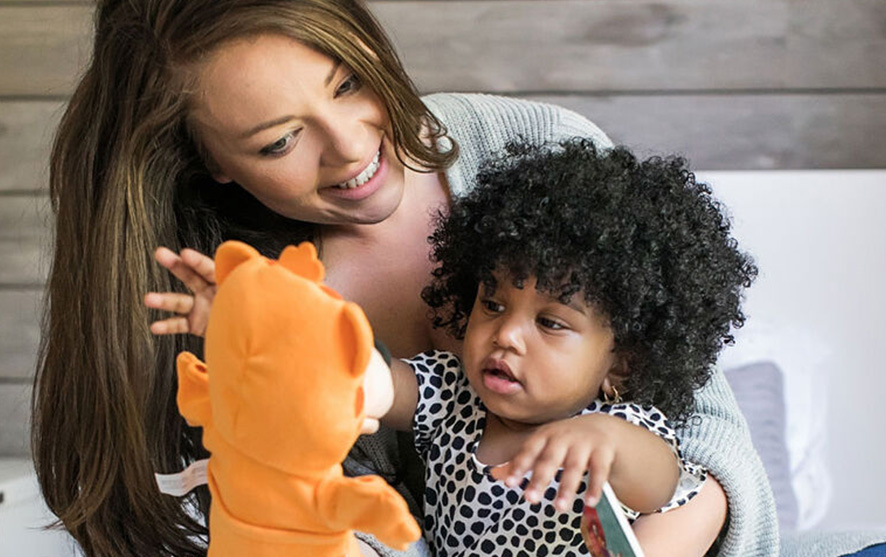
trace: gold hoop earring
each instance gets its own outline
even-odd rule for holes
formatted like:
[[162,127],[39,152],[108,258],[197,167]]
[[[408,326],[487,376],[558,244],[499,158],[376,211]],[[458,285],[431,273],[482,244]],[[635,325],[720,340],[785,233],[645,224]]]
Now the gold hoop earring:
[[604,403],[608,405],[612,405],[620,403],[622,399],[616,387],[612,385],[611,389],[614,395],[610,399],[610,395],[604,391],[603,393]]

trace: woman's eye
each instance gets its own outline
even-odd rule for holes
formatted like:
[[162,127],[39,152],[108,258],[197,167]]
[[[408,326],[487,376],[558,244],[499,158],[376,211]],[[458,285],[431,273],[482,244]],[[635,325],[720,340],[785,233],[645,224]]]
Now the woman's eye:
[[563,324],[557,321],[543,317],[538,317],[537,322],[544,328],[552,330],[561,330],[567,328]]
[[484,309],[491,313],[500,313],[504,309],[502,305],[495,302],[491,300],[484,300],[482,303]]
[[338,97],[349,93],[354,92],[360,89],[362,85],[361,79],[352,73],[335,91],[335,96]]
[[263,155],[281,155],[288,151],[294,138],[292,133],[288,133],[276,141],[262,148],[260,152]]

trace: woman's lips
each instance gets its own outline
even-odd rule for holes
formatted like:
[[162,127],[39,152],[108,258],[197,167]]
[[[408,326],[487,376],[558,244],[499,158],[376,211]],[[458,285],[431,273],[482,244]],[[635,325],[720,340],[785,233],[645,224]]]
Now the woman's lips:
[[373,159],[361,173],[343,184],[327,187],[321,191],[327,195],[346,200],[357,201],[367,198],[380,189],[386,178],[389,167],[387,159],[384,155],[383,148],[380,148]]

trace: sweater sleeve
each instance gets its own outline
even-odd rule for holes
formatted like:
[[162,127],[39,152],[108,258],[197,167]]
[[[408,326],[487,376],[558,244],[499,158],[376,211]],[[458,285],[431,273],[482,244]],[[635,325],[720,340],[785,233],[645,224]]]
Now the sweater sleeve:
[[[503,152],[506,145],[513,141],[525,141],[535,144],[557,143],[563,140],[576,137],[590,138],[597,145],[604,148],[612,147],[612,142],[597,126],[582,116],[565,108],[549,104],[518,99],[484,94],[454,94],[444,93],[425,96],[423,100],[430,110],[447,128],[449,137],[459,145],[459,157],[456,163],[445,172],[453,196],[460,197],[475,187],[477,174],[484,162]],[[440,146],[445,149],[449,146],[444,143]]]
[[707,385],[696,394],[694,417],[682,428],[677,431],[685,458],[707,468],[709,472],[722,486],[726,493],[728,502],[728,527],[718,555],[724,556],[757,555],[763,556],[778,555],[779,541],[774,499],[761,461],[752,444],[748,427],[722,371],[717,370]]

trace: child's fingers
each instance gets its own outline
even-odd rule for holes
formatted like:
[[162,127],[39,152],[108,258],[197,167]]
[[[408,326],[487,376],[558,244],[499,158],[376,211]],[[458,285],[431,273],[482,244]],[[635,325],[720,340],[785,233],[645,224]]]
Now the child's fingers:
[[602,488],[604,483],[608,480],[614,458],[614,453],[612,449],[608,448],[602,448],[593,452],[591,459],[589,471],[588,486],[585,499],[586,504],[590,506],[595,506],[602,495]]
[[181,315],[188,315],[194,307],[194,297],[190,295],[177,293],[162,293],[150,292],[145,295],[144,302],[145,306],[154,309],[175,313]]
[[561,443],[547,443],[544,450],[540,454],[536,460],[532,468],[532,475],[523,497],[529,502],[534,504],[540,502],[544,491],[554,478],[557,472],[560,468],[566,456],[568,450],[567,446]]
[[554,504],[557,509],[562,512],[568,510],[575,495],[577,493],[582,479],[589,467],[590,450],[577,449],[573,448],[568,454],[564,463],[561,475],[557,497]]
[[538,456],[544,448],[546,444],[546,438],[539,436],[532,436],[524,442],[517,455],[512,458],[509,465],[509,473],[505,483],[510,487],[515,487],[519,484],[523,477],[533,466]]

